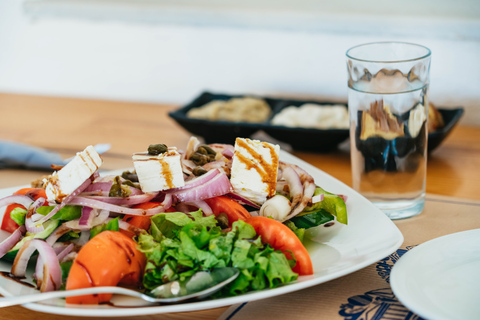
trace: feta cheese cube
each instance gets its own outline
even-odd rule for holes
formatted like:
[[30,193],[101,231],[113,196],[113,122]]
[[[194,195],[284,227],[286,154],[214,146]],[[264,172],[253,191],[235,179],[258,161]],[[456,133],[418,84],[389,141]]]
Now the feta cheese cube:
[[132,158],[141,188],[143,192],[153,192],[180,187],[185,185],[181,162],[181,156],[175,147],[169,147],[166,153],[155,155],[148,154],[147,152],[141,153],[135,153]]
[[256,140],[237,138],[235,145],[231,173],[231,183],[233,188],[236,193],[258,204],[263,204],[267,198],[274,196],[276,191],[276,185],[279,160],[279,145],[274,145],[269,143]]
[[93,146],[88,146],[84,151],[77,153],[73,159],[61,169],[53,173],[46,181],[46,193],[48,201],[55,201],[58,203],[62,202],[64,198],[68,196],[80,186],[95,172],[96,172],[103,162],[100,156],[96,151]]

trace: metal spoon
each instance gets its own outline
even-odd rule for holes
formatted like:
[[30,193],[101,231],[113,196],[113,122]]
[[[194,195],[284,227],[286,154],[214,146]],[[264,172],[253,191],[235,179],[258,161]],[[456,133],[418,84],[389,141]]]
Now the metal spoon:
[[195,273],[191,278],[184,282],[174,281],[160,286],[154,289],[147,294],[132,290],[120,287],[98,287],[60,291],[55,291],[37,294],[0,298],[0,307],[5,307],[57,298],[84,295],[106,293],[112,293],[136,297],[154,303],[175,303],[192,299],[203,299],[213,294],[229,283],[236,279],[239,274],[238,269],[234,268],[225,267],[214,269],[210,272],[203,271]]

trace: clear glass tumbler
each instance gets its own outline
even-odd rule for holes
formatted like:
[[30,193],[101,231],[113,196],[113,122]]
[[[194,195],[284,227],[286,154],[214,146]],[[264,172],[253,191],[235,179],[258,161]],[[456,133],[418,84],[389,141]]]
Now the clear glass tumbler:
[[368,199],[392,219],[406,218],[419,214],[424,209],[427,159],[429,73],[431,52],[428,48],[420,45],[398,42],[379,42],[355,46],[347,51],[348,85],[348,105],[350,117],[351,162],[354,188]]

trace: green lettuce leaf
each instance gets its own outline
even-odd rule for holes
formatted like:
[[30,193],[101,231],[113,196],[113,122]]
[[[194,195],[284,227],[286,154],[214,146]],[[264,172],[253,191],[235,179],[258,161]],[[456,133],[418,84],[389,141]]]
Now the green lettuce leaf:
[[90,239],[102,232],[105,231],[109,230],[110,231],[119,231],[119,217],[115,218],[102,225],[97,226],[93,227],[90,231]]
[[222,233],[213,216],[203,217],[200,210],[187,215],[179,212],[158,214],[152,218],[151,235],[139,235],[137,241],[140,250],[146,254],[147,260],[143,283],[146,289],[152,289],[164,283],[176,280],[184,280],[201,270],[210,270],[217,267],[233,266],[240,270],[240,276],[229,285],[223,288],[217,295],[234,295],[253,290],[260,290],[266,288],[271,288],[295,279],[298,275],[291,270],[289,262],[281,251],[275,251],[268,245],[264,245],[252,226],[240,220],[233,223],[231,231]]

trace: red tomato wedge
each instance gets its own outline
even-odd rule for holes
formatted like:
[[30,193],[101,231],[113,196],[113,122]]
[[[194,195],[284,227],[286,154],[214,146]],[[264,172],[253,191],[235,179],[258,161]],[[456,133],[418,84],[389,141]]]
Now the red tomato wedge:
[[[145,255],[136,248],[137,244],[131,238],[117,231],[103,231],[94,237],[82,247],[73,263],[68,276],[66,284],[66,290],[70,290],[84,288],[100,286],[115,286],[119,284],[130,286],[140,286],[146,262]],[[109,301],[113,294],[96,294],[94,295],[89,295],[70,297],[66,297],[66,302],[72,304],[96,304]]]
[[[19,226],[15,221],[11,219],[10,214],[15,208],[20,208],[27,209],[23,206],[18,204],[12,204],[7,206],[3,218],[2,223],[0,229],[12,233],[16,230]],[[32,200],[36,200],[41,197],[46,199],[47,197],[44,189],[40,188],[24,188],[15,192],[14,195],[24,195],[29,196]]]
[[[123,219],[122,220],[127,222],[136,227],[146,230],[148,230],[151,224],[150,216],[129,215],[125,215]],[[133,206],[133,208],[137,208],[147,210],[147,209],[151,209],[157,207],[163,203],[157,202],[145,202],[147,203],[143,203]]]
[[230,226],[234,221],[241,220],[246,220],[252,217],[250,214],[244,207],[234,200],[226,196],[220,196],[203,200],[210,206],[212,210],[214,215],[217,216],[221,213],[225,213],[228,217]]
[[302,243],[294,233],[286,226],[282,223],[266,217],[251,217],[245,222],[253,226],[257,234],[261,236],[262,242],[270,244],[274,249],[282,251],[286,255],[287,259],[292,259],[292,252],[296,260],[296,265],[292,270],[300,275],[313,275],[313,266],[308,252]]
[[[148,231],[150,227],[151,223],[151,216],[127,215],[125,215],[122,220],[138,228],[143,229]],[[152,209],[163,204],[159,202],[148,202],[133,206],[133,208],[138,208],[147,210],[148,209]],[[135,233],[127,230],[120,229],[120,232],[132,238],[135,236]],[[171,207],[164,211],[167,212],[175,212],[176,210],[172,207]]]

